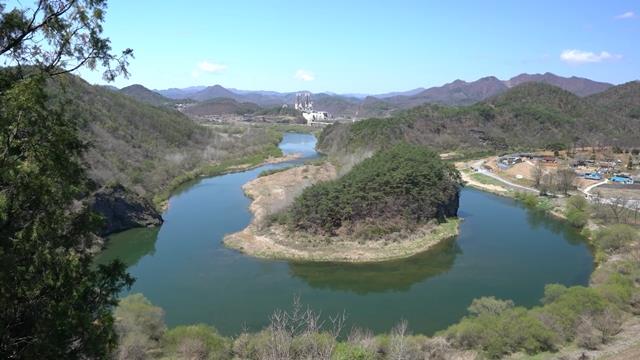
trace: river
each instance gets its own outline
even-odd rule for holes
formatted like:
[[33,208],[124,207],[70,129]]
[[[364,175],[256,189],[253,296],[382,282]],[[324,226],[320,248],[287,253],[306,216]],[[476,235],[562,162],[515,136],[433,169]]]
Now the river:
[[517,305],[532,306],[539,304],[545,284],[586,285],[593,268],[593,258],[584,240],[574,229],[562,222],[523,208],[512,200],[468,188],[462,190],[459,214],[463,219],[458,236],[425,253],[403,260],[372,264],[302,263],[256,259],[225,248],[221,241],[225,234],[241,230],[250,222],[249,201],[240,188],[263,170],[292,165],[317,156],[315,150],[315,138],[311,135],[287,133],[280,146],[285,153],[303,153],[303,159],[287,163],[266,165],[247,171],[203,179],[187,186],[170,199],[170,207],[163,215],[165,223],[158,229],[136,229],[113,235],[106,250],[98,256],[98,263],[120,257],[128,266],[128,270],[137,279],[129,293],[140,292],[165,311],[168,326],[207,322],[226,335],[238,334],[242,329],[259,330],[267,324],[270,313],[276,308],[289,308],[294,296],[325,315],[346,312],[349,324],[371,329],[375,332],[385,332],[402,319],[407,319],[413,332],[431,334],[457,321],[464,315],[472,299],[486,295],[512,299]]

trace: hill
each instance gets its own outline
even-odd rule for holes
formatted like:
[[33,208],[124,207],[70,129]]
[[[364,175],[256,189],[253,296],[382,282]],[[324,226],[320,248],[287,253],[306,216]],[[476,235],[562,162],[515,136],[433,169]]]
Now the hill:
[[[420,87],[419,87],[414,89],[405,91],[400,91],[385,93],[373,95],[373,97],[381,99],[398,96],[411,96],[416,95],[422,92],[427,89]],[[362,98],[366,97],[366,94],[365,96],[361,96]]]
[[173,100],[165,97],[143,86],[138,84],[134,84],[121,89],[118,91],[137,100],[142,102],[156,106],[160,106],[169,104],[173,103]]
[[470,106],[454,107],[438,105],[424,105],[400,112],[388,118],[373,118],[350,124],[338,124],[325,128],[319,139],[318,147],[321,151],[331,154],[344,154],[356,151],[375,150],[402,141],[426,145],[443,150],[473,151],[478,150],[499,150],[548,147],[554,144],[613,144],[623,146],[637,145],[640,128],[638,121],[629,116],[608,111],[607,104],[613,104],[629,97],[624,89],[610,89],[611,93],[603,96],[599,103],[592,98],[582,98],[554,86],[535,82],[518,85],[501,94]]
[[237,95],[228,90],[220,85],[214,85],[194,93],[190,96],[193,100],[200,101],[205,101],[217,98],[229,98],[234,99]]
[[290,117],[295,118],[297,122],[306,123],[306,120],[302,117],[302,113],[294,108],[290,106],[285,107],[283,106],[276,106],[274,107],[264,108],[254,113],[255,115],[270,116],[275,116]]
[[640,119],[640,81],[633,81],[617,86],[613,87],[601,93],[590,96],[588,99],[595,104],[603,108],[608,112],[635,119]]
[[67,102],[71,114],[81,122],[82,137],[91,145],[85,157],[90,176],[99,184],[117,182],[145,197],[150,197],[162,189],[175,177],[204,164],[255,154],[273,146],[277,141],[272,134],[263,129],[255,128],[204,127],[195,123],[185,115],[173,109],[153,106],[138,101],[126,95],[89,84],[78,77],[67,75],[51,86],[58,99]]
[[[275,154],[277,150],[278,134],[262,128],[205,127],[197,124],[180,112],[167,107],[159,107],[138,101],[128,95],[98,86],[92,86],[77,76],[63,76],[50,84],[50,91],[55,101],[63,102],[68,109],[69,116],[78,120],[82,138],[90,145],[84,156],[87,171],[96,186],[96,199],[91,201],[99,206],[102,214],[109,216],[107,223],[115,225],[114,229],[104,229],[103,235],[115,230],[123,230],[121,224],[130,224],[130,218],[140,219],[139,226],[155,220],[158,215],[148,213],[153,208],[148,204],[154,196],[172,187],[175,179],[204,166],[261,154]],[[142,214],[135,209],[141,209],[146,213]]]
[[471,104],[503,92],[507,89],[506,85],[501,81],[494,77],[486,77],[475,81],[469,82],[458,80],[440,87],[432,87],[408,98],[402,97],[396,97],[387,100],[404,107],[408,107],[428,103],[433,103],[451,105],[464,105]]
[[512,87],[529,82],[539,82],[559,87],[576,95],[582,97],[591,95],[602,92],[612,87],[614,85],[607,83],[594,81],[589,79],[572,76],[573,77],[562,77],[548,72],[543,74],[521,74],[510,79],[504,82],[508,87]]
[[364,240],[379,240],[379,236],[414,228],[433,220],[443,221],[447,218],[457,216],[459,193],[459,176],[454,167],[441,161],[437,154],[424,148],[401,143],[387,150],[379,152],[357,165],[347,174],[336,180],[318,183],[304,190],[287,211],[287,223],[292,230],[308,232],[313,234],[334,236],[338,234]]
[[369,117],[385,117],[390,116],[393,112],[397,110],[397,107],[385,99],[381,99],[376,97],[371,96],[367,96],[358,106],[357,112],[354,116],[358,118]]
[[230,114],[243,115],[257,112],[262,108],[254,103],[246,102],[241,102],[228,98],[215,98],[206,101],[195,103],[184,108],[184,113],[191,115],[200,116]]
[[194,94],[206,88],[205,86],[192,86],[194,87],[180,88],[172,88],[161,90],[153,90],[156,92],[165,97],[176,100],[181,100],[190,98]]
[[437,87],[432,87],[411,96],[395,96],[384,99],[401,108],[408,108],[428,103],[447,105],[470,105],[500,94],[513,87],[527,83],[537,82],[556,86],[579,96],[586,96],[607,90],[613,85],[583,78],[573,77],[562,77],[548,72],[544,74],[521,74],[508,80],[501,80],[492,76],[486,77],[470,82],[459,80]]

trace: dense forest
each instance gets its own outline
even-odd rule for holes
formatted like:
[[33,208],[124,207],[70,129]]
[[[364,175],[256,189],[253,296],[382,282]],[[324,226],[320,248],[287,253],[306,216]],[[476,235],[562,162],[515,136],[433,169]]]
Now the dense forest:
[[363,238],[373,239],[382,235],[395,232],[434,220],[443,220],[457,215],[460,181],[458,172],[452,166],[441,161],[437,154],[424,148],[401,143],[387,150],[381,151],[357,165],[346,175],[336,180],[320,183],[305,189],[286,213],[287,222],[292,229],[323,235],[343,234]]
[[331,154],[344,154],[365,149],[372,150],[402,141],[430,146],[442,150],[472,151],[543,148],[560,143],[565,147],[573,146],[608,145],[628,146],[635,143],[640,135],[639,104],[640,82],[631,82],[585,98],[580,97],[554,86],[541,83],[524,83],[488,100],[464,107],[451,107],[433,104],[419,106],[396,114],[389,118],[373,118],[350,124],[336,124],[325,129],[320,137],[318,146],[321,151]]

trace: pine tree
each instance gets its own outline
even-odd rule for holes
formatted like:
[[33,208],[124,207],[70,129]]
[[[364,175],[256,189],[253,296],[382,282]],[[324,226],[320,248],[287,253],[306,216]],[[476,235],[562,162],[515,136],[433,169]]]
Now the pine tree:
[[0,2],[0,55],[9,66],[0,71],[0,359],[63,359],[108,358],[116,342],[111,311],[121,290],[133,283],[121,261],[94,268],[89,250],[94,240],[92,233],[97,223],[96,217],[88,211],[82,199],[87,190],[88,181],[80,160],[86,145],[80,140],[77,124],[65,111],[64,104],[55,104],[47,92],[47,84],[51,79],[84,66],[92,69],[103,65],[105,79],[110,80],[126,72],[127,60],[132,53],[129,48],[117,57],[111,54],[109,40],[101,37],[105,1],[97,0],[37,1],[32,8],[8,8]]

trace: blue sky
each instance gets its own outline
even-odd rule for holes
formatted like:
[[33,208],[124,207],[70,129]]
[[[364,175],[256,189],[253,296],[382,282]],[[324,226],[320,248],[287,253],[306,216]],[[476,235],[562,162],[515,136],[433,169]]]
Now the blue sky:
[[[535,1],[345,1],[198,1],[152,1],[110,0],[104,33],[111,38],[114,51],[130,46],[135,52],[130,79],[118,79],[114,85],[121,87],[138,82],[152,89],[219,84],[240,89],[290,91],[302,89],[346,93],[376,93],[439,85],[458,79],[471,80],[490,75],[505,79],[524,72],[532,73],[551,72],[565,76],[575,75],[618,84],[640,78],[640,2],[627,0]],[[100,74],[83,71],[81,75],[91,82],[100,83]]]

